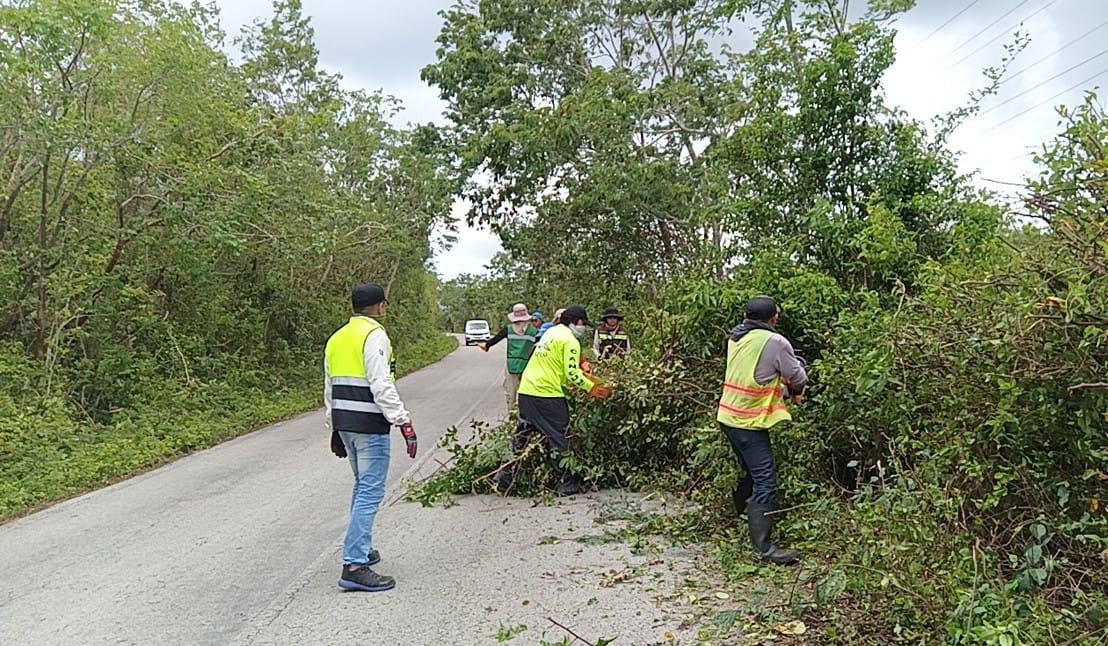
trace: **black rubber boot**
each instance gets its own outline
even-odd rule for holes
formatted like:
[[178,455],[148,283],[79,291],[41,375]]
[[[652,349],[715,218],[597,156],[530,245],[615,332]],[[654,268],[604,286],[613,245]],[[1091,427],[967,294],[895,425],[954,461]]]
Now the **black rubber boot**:
[[773,517],[766,514],[774,510],[774,505],[750,502],[746,509],[752,544],[755,550],[763,560],[776,564],[783,565],[793,564],[799,560],[800,556],[798,552],[781,548],[772,543],[771,538],[774,522]]
[[741,516],[746,514],[746,507],[749,499],[753,493],[753,482],[745,480],[740,482],[738,487],[732,491],[733,502],[736,513]]

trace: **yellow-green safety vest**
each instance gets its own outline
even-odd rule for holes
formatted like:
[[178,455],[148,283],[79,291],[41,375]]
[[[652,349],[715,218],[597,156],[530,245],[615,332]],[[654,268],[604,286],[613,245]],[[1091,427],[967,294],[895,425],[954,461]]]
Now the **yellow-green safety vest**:
[[583,372],[580,367],[581,348],[579,340],[568,326],[560,324],[554,326],[543,334],[522,374],[518,394],[546,398],[565,397],[565,387],[571,383],[590,393],[595,384]]
[[759,384],[755,377],[756,368],[763,350],[774,333],[764,330],[754,330],[749,332],[738,341],[729,340],[726,373],[717,414],[717,421],[732,427],[759,430],[768,429],[780,422],[792,419],[784,400],[780,375],[767,384]]
[[[353,316],[348,323],[333,334],[327,342],[325,353],[327,361],[332,403],[331,413],[332,429],[340,431],[381,434],[388,434],[392,426],[375,402],[365,368],[364,347],[369,334],[384,327],[374,319],[363,316]],[[395,376],[395,355],[390,360],[390,374]]]

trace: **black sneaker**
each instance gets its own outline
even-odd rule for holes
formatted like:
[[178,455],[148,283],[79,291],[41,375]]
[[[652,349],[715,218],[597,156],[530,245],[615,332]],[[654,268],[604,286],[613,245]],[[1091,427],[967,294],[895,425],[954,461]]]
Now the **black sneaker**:
[[575,479],[571,479],[560,482],[556,488],[556,496],[569,496],[579,494],[581,491],[580,483]]
[[511,471],[503,470],[497,473],[493,478],[494,491],[500,494],[507,494],[510,490],[514,479]]
[[355,570],[351,565],[344,565],[340,579],[339,586],[345,590],[375,592],[389,590],[395,587],[395,580],[391,577],[377,574],[367,566],[362,566]]
[[377,564],[381,562],[381,556],[378,550],[371,550],[368,555],[368,560],[365,566],[372,566]]

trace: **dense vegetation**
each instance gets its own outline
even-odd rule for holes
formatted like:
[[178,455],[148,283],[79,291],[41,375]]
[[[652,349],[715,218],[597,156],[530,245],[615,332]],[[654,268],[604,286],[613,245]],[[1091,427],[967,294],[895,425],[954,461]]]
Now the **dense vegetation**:
[[[843,6],[815,0],[777,3],[499,0],[463,3],[447,13],[437,62],[424,71],[450,105],[450,141],[472,218],[498,230],[507,251],[493,276],[468,280],[451,303],[516,300],[622,306],[639,341],[631,358],[598,368],[619,387],[612,402],[575,401],[575,465],[600,486],[620,485],[679,492],[707,510],[687,518],[684,535],[718,540],[721,567],[740,584],[778,575],[751,567],[729,503],[735,463],[713,420],[722,369],[721,342],[751,296],[768,292],[784,305],[783,330],[812,364],[815,384],[795,423],[775,430],[788,514],[782,527],[785,540],[808,551],[808,584],[788,596],[788,608],[817,628],[815,641],[844,644],[1100,644],[1108,631],[1108,371],[1108,117],[1094,98],[1060,115],[1060,134],[1038,154],[1039,175],[1029,180],[1020,204],[1006,205],[959,174],[946,139],[973,113],[1009,60],[985,72],[984,90],[956,112],[927,125],[886,104],[880,83],[893,58],[891,19],[911,2],[870,2],[866,16],[849,24]],[[454,466],[413,494],[426,501],[490,486],[485,477],[506,454],[505,428],[457,450]],[[738,21],[754,26],[754,45],[740,53],[720,44]],[[543,484],[542,460],[528,455],[537,476],[521,492]]]
[[388,96],[340,90],[339,79],[320,70],[311,29],[296,0],[277,1],[273,20],[257,22],[236,41],[243,60],[230,62],[214,9],[166,0],[20,0],[0,7],[0,284],[0,519],[319,404],[321,344],[348,314],[350,286],[369,279],[387,284],[393,304],[388,321],[403,369],[418,367],[454,348],[454,340],[434,332],[437,280],[427,269],[430,233],[448,214],[451,191],[433,129],[390,126],[395,104]]
[[[516,300],[548,311],[573,301],[624,308],[636,338],[634,355],[598,367],[619,389],[611,402],[575,401],[575,466],[594,483],[678,492],[704,511],[679,520],[682,537],[717,540],[721,568],[740,586],[783,575],[752,566],[728,502],[736,467],[712,419],[722,371],[721,340],[751,295],[771,293],[784,305],[783,330],[813,365],[814,388],[794,423],[775,430],[787,507],[783,539],[807,551],[806,582],[785,605],[815,628],[813,640],[845,644],[1098,644],[1108,631],[1108,372],[1108,118],[1095,99],[1060,113],[1060,132],[1042,148],[1020,204],[1006,205],[959,173],[948,135],[973,114],[1023,40],[1017,42],[963,109],[924,125],[886,103],[880,81],[894,59],[892,20],[911,0],[870,0],[867,15],[850,24],[843,7],[820,0],[467,0],[446,13],[437,61],[423,73],[449,105],[449,127],[395,128],[390,97],[340,89],[339,79],[320,70],[310,28],[296,0],[279,0],[273,19],[257,23],[235,41],[242,61],[230,61],[214,10],[165,0],[20,0],[0,5],[0,444],[0,520],[304,409],[319,401],[319,347],[345,316],[349,285],[371,277],[387,284],[393,303],[389,322],[403,369],[422,365],[454,346],[429,323],[456,330],[470,316],[498,323]],[[463,276],[439,288],[427,265],[431,231],[442,224],[457,192],[472,205],[471,218],[496,230],[507,249],[489,276]],[[416,493],[426,500],[489,486],[483,477],[505,456],[505,428],[457,450],[454,467]],[[753,44],[742,52],[725,45],[739,26],[753,26]],[[542,459],[528,454],[536,478],[519,482],[525,493],[543,484]]]

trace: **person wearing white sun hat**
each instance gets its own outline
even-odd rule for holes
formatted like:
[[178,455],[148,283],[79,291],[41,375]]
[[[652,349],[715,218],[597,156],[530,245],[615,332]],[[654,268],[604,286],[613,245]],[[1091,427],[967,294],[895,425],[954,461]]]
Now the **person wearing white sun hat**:
[[481,349],[486,351],[504,338],[508,340],[506,373],[504,385],[508,408],[512,409],[516,404],[520,378],[525,369],[535,344],[537,331],[531,322],[531,316],[526,305],[521,303],[514,306],[508,316],[508,324],[489,340],[478,344]]

